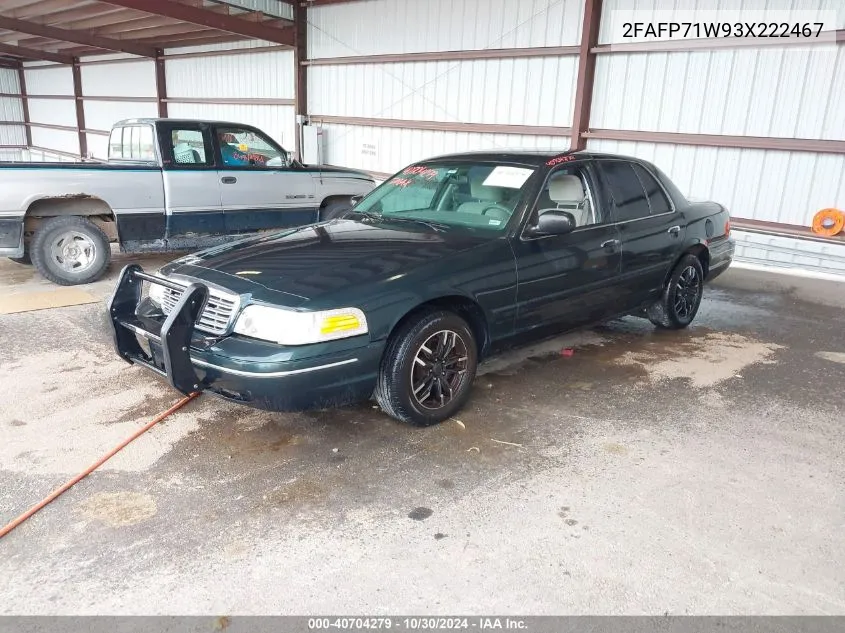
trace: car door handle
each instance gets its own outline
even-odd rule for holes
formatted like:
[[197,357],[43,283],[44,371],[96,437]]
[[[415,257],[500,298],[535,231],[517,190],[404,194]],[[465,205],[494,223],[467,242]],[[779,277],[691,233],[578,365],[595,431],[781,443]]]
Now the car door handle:
[[676,225],[671,227],[666,231],[669,233],[674,236],[678,236],[680,232],[681,228],[680,226]]
[[221,182],[224,184],[233,184],[237,182],[237,178],[235,177],[230,176],[226,176],[221,178]]
[[615,252],[621,243],[619,239],[612,239],[606,241],[601,244],[601,248],[613,252]]

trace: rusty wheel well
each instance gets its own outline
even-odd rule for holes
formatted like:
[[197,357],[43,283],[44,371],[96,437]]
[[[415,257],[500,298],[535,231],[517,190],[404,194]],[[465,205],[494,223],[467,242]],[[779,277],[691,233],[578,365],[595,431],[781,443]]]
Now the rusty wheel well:
[[117,241],[118,237],[114,212],[106,202],[97,197],[85,195],[66,196],[40,199],[32,203],[27,209],[24,228],[25,240],[29,241],[44,219],[61,216],[79,216],[88,218],[102,230],[111,241]]
[[430,300],[420,304],[403,316],[393,327],[391,334],[406,322],[422,312],[434,309],[448,310],[457,314],[467,321],[477,342],[479,359],[483,358],[489,350],[490,344],[488,323],[485,315],[479,304],[467,297],[459,295],[449,295]]

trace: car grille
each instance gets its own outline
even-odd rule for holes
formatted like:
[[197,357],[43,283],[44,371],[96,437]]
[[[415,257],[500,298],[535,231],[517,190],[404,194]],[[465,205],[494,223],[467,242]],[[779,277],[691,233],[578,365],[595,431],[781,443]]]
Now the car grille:
[[[224,334],[227,330],[238,306],[238,301],[236,297],[222,295],[215,291],[212,295],[210,291],[207,302],[196,322],[197,329],[214,334]],[[184,290],[176,290],[165,288],[161,307],[164,314],[169,315],[183,294]]]

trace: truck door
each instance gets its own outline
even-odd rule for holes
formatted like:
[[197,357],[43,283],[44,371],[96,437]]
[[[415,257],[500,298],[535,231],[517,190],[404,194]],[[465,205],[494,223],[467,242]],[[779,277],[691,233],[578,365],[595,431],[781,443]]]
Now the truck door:
[[169,245],[176,248],[192,245],[188,243],[179,244],[181,240],[192,241],[202,235],[225,234],[225,226],[220,197],[220,187],[211,138],[211,128],[205,124],[194,123],[162,122],[159,126],[159,139],[161,148],[167,219],[167,237]]
[[215,128],[214,140],[220,166],[218,172],[226,229],[230,234],[306,224],[317,220],[319,203],[315,198],[315,184],[312,175],[307,171],[291,167],[287,152],[259,130],[248,127],[220,127]]

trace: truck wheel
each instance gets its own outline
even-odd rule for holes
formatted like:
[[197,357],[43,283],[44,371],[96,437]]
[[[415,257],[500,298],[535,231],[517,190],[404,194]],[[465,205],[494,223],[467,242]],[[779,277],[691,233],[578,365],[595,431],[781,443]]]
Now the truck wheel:
[[330,202],[320,210],[320,221],[327,221],[341,217],[352,208],[352,203],[351,199],[346,198],[342,199],[338,199]]
[[647,309],[647,316],[652,323],[661,329],[682,329],[687,327],[695,317],[700,306],[703,293],[704,278],[702,266],[697,256],[690,254],[683,257],[673,270],[659,300]]
[[34,264],[43,277],[59,285],[73,285],[89,283],[98,279],[103,275],[110,261],[111,251],[108,238],[102,230],[86,218],[75,216],[62,216],[48,219],[36,231],[30,247],[30,254]]
[[443,421],[460,409],[468,399],[477,366],[477,346],[472,331],[464,320],[450,311],[431,311],[407,322],[391,336],[381,363],[375,394],[378,404],[391,417],[414,426],[429,426]]

